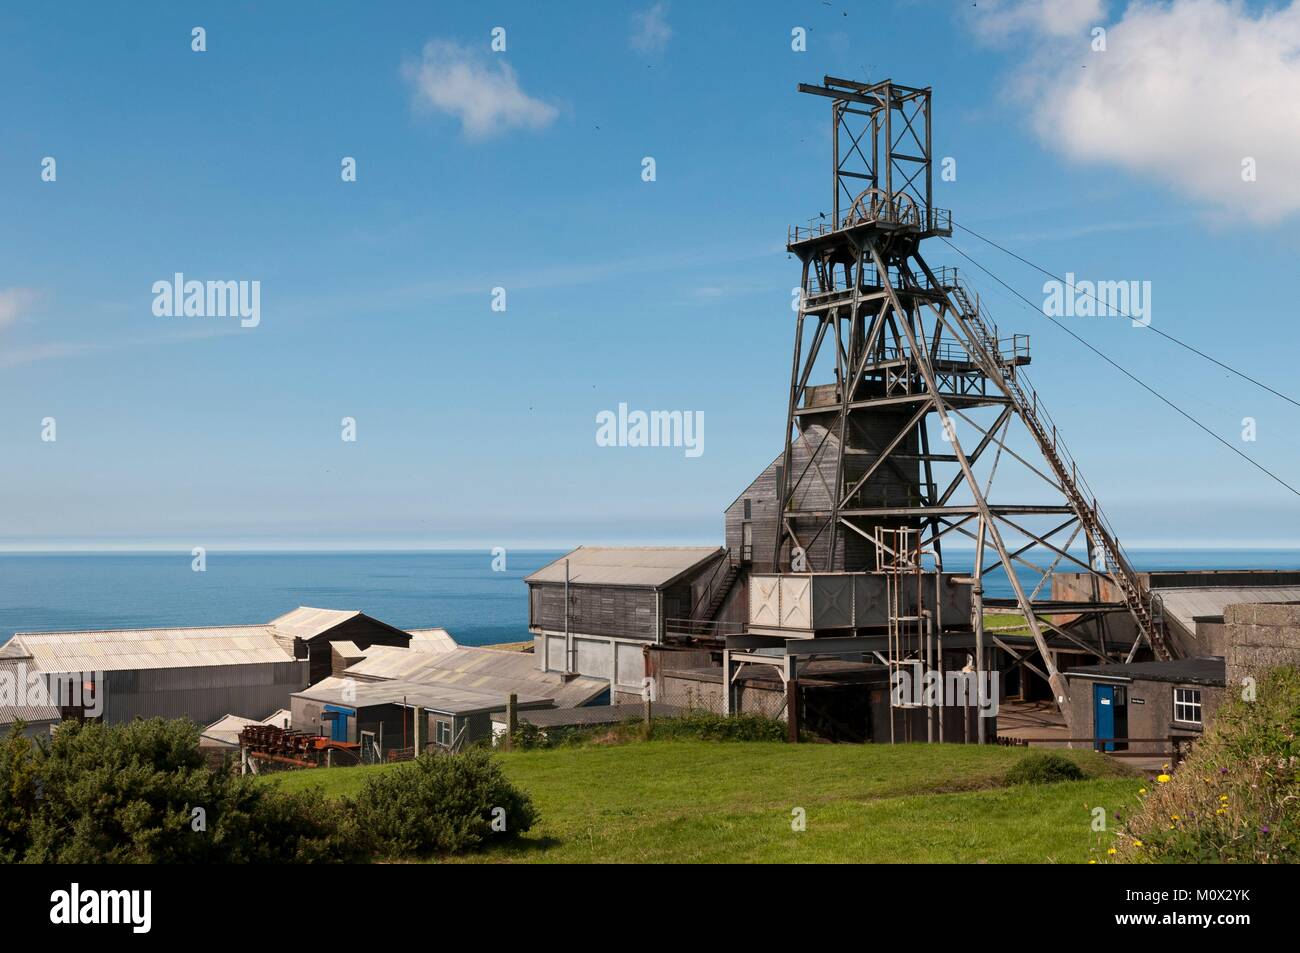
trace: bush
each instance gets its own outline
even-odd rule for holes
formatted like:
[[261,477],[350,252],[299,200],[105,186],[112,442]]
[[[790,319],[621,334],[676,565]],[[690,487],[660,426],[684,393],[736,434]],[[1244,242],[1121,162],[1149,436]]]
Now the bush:
[[651,737],[656,740],[698,739],[716,741],[785,741],[787,734],[786,722],[754,714],[718,715],[706,710],[695,709],[678,718],[653,719]]
[[319,796],[290,795],[247,778],[209,770],[197,747],[199,728],[188,721],[155,719],[116,726],[69,721],[59,726],[49,745],[32,760],[41,797],[26,808],[29,840],[21,854],[25,861],[43,863],[162,863],[311,862],[356,860],[365,857],[366,843],[346,809]]
[[30,739],[22,734],[22,723],[15,723],[0,745],[0,863],[14,863],[25,855],[30,843],[31,820],[36,808],[39,766],[37,759],[38,751]]
[[1113,860],[1121,862],[1204,863],[1300,863],[1300,727],[1300,673],[1294,668],[1279,668],[1260,676],[1254,701],[1234,700],[1221,706],[1214,721],[1185,762],[1135,786],[1139,806],[1115,838]]
[[1036,753],[1027,756],[1007,772],[1005,779],[1008,785],[1029,784],[1046,784],[1085,779],[1085,773],[1076,763],[1065,756],[1053,753]]
[[219,820],[214,839],[224,863],[359,863],[368,861],[373,851],[373,840],[359,825],[350,806],[330,799],[318,790],[290,793],[246,778],[240,780],[240,801],[234,810],[225,810]]
[[385,856],[402,857],[461,852],[479,847],[492,838],[513,839],[532,827],[538,815],[529,797],[514,787],[505,777],[495,759],[484,749],[472,749],[457,755],[423,754],[413,762],[367,777],[358,799],[352,803],[356,823],[373,838],[376,851]]

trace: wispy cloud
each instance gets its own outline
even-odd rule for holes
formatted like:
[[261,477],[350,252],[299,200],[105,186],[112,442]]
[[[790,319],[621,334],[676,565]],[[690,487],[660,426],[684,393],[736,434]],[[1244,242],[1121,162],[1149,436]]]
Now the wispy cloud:
[[[1132,2],[1114,23],[1103,23],[1104,5],[1088,0],[1057,3],[1046,0],[984,0],[971,16],[975,31],[985,37],[1010,37],[1038,51],[1011,80],[1011,92],[1028,105],[1035,130],[1045,144],[1076,160],[1121,166],[1165,184],[1215,210],[1262,223],[1275,222],[1300,211],[1300,124],[1284,120],[1288,110],[1293,111],[1300,88],[1300,4],[1295,2],[1252,8],[1237,0],[1173,0],[1167,3]],[[1105,50],[1095,50],[1090,27],[1105,27]]]
[[558,115],[558,108],[524,92],[513,68],[497,55],[474,50],[446,40],[430,40],[424,47],[420,58],[403,64],[402,74],[411,87],[416,108],[444,113],[458,117],[466,136],[472,139],[482,139],[501,134],[513,128],[541,129],[550,124]]
[[667,21],[667,9],[664,3],[656,3],[644,11],[632,14],[633,29],[629,41],[631,47],[638,52],[649,55],[663,53],[672,35],[672,30]]
[[38,293],[33,289],[17,287],[0,290],[0,329],[15,322],[29,311],[32,304],[38,299]]
[[11,368],[44,361],[83,356],[87,354],[160,345],[179,344],[238,334],[238,327],[200,327],[101,342],[83,341],[48,342],[19,347],[0,348],[0,368]]

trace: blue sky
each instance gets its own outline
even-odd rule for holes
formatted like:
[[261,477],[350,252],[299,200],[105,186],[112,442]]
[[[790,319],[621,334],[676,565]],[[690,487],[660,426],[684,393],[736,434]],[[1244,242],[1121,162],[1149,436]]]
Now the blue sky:
[[[78,4],[0,16],[0,205],[0,544],[3,548],[557,546],[587,542],[717,542],[723,509],[780,448],[799,267],[784,251],[786,229],[829,206],[829,106],[793,89],[824,74],[933,86],[935,153],[957,159],[957,180],[936,183],[936,201],[960,221],[1059,273],[1152,282],[1152,323],[1295,396],[1296,303],[1288,292],[1300,246],[1300,143],[1274,127],[1298,126],[1297,17],[1291,10],[1193,0],[1146,15],[1103,0],[966,4],[924,0],[873,5],[810,3],[334,4]],[[970,275],[1001,327],[1033,335],[1033,380],[1128,545],[1300,545],[1299,502],[977,273]],[[1300,411],[1118,318],[1077,318],[1072,328],[1286,480],[1300,483]],[[618,407],[703,411],[706,451],[596,446],[595,415]],[[152,284],[179,271],[191,278],[260,281],[261,321],[154,315]],[[958,231],[952,240],[1036,302],[1045,279]],[[1244,65],[1236,109],[1216,110],[1206,83]],[[1236,156],[1259,156],[1259,180],[1242,182]],[[931,264],[960,264],[951,250],[932,242]],[[1093,25],[1109,29],[1107,51],[1088,49]],[[1222,44],[1208,60],[1200,46],[1208,23]],[[341,181],[342,157],[356,157],[357,182]],[[357,441],[340,440],[341,418],[356,418]],[[791,50],[791,29],[807,29],[807,52]],[[207,52],[191,50],[192,27],[206,29]],[[492,288],[506,288],[507,311],[491,310]],[[1256,418],[1257,440],[1240,441],[1245,416]],[[57,181],[41,181],[45,156],[57,160]],[[506,52],[489,49],[496,26],[506,29]],[[641,180],[644,156],[656,159],[656,181]],[[57,441],[40,439],[45,417],[56,419]]]

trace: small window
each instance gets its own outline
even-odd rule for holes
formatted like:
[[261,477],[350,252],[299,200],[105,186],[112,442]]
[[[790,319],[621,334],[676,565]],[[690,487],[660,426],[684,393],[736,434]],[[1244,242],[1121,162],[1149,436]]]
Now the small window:
[[450,722],[440,720],[436,722],[436,742],[439,746],[448,747],[452,744],[452,726]]
[[746,497],[743,502],[743,518],[748,520],[752,518],[752,501]]
[[1202,725],[1201,702],[1201,693],[1199,689],[1183,688],[1174,688],[1174,708],[1173,717],[1176,722],[1198,725]]

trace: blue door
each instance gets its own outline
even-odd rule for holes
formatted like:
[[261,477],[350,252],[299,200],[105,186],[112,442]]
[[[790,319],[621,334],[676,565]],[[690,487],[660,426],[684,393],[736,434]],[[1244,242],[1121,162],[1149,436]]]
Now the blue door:
[[349,717],[355,717],[355,712],[351,709],[326,704],[324,709],[338,714],[332,722],[331,731],[331,741],[349,742]]
[[[1097,684],[1094,688],[1094,737],[1098,739],[1115,739],[1115,694],[1113,686]],[[1115,751],[1114,741],[1099,741],[1093,745],[1097,750]]]

